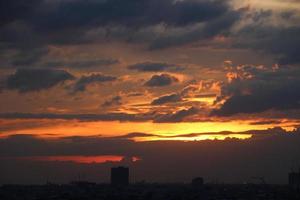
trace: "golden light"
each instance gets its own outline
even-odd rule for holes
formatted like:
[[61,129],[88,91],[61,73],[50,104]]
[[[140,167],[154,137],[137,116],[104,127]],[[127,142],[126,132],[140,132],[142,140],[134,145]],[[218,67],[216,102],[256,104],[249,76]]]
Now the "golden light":
[[[252,130],[264,130],[278,126],[282,127],[286,130],[293,130],[298,123],[298,122],[282,120],[279,124],[252,124],[253,121],[245,120],[237,121],[239,120],[221,122],[217,121],[199,122],[164,123],[142,122],[122,122],[112,121],[108,122],[100,121],[94,121],[62,120],[34,120],[32,119],[28,120],[24,119],[22,120],[1,120],[0,124],[3,128],[1,131],[1,137],[6,137],[10,135],[20,134],[31,135],[44,138],[54,138],[76,136],[90,136],[113,137],[123,135],[134,132],[140,132],[162,136],[162,138],[147,138],[150,140],[164,139],[163,137],[173,136],[172,140],[195,140],[218,139],[222,140],[229,137],[241,139],[245,139],[251,136],[237,133]],[[203,134],[200,136],[189,138],[173,137],[179,135],[190,134],[192,133]],[[218,134],[223,131],[228,131],[232,132],[232,135],[228,135]],[[13,128],[9,128],[10,126],[15,124],[19,124]]]

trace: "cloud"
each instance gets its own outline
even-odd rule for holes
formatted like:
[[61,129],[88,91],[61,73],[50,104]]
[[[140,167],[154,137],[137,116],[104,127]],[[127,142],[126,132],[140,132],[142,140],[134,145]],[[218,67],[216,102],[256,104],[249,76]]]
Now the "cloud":
[[0,26],[2,26],[8,23],[11,23],[17,20],[26,19],[31,15],[34,10],[41,2],[42,1],[37,0],[19,1],[3,1],[1,0],[0,5]]
[[151,116],[146,115],[142,114],[137,114],[119,113],[115,113],[95,114],[64,114],[44,113],[37,113],[39,114],[31,113],[0,113],[0,118],[5,119],[70,119],[75,119],[83,121],[144,121],[151,120]]
[[[121,0],[99,1],[86,1],[81,0],[77,1],[59,1],[58,3],[54,3],[53,9],[48,9],[48,12],[43,13],[39,12],[37,14],[44,17],[43,19],[36,19],[32,22],[37,26],[44,29],[70,28],[86,26],[104,26],[110,24],[120,24],[126,26],[144,26],[162,23],[175,26],[180,26],[213,19],[223,14],[229,9],[227,3],[219,0],[211,1],[206,1],[202,0],[198,1],[177,1],[167,0],[163,2],[156,0],[136,0],[125,2]],[[47,5],[52,3],[44,3],[44,10]],[[160,9],[161,13],[156,13],[157,9]]]
[[188,85],[181,90],[180,95],[183,97],[215,97],[219,92],[221,85],[221,81],[210,79],[206,80],[196,81],[195,80],[191,81]]
[[[289,15],[284,15],[281,11],[280,13],[263,10],[259,11],[252,10],[248,10],[250,11],[244,16],[253,20],[253,22],[245,25],[237,31],[233,32],[230,37],[234,38],[232,46],[234,48],[243,48],[250,49],[261,52],[271,55],[276,59],[278,63],[285,65],[290,64],[296,64],[300,63],[299,55],[298,57],[296,52],[299,52],[300,40],[298,36],[300,34],[299,17],[296,13],[298,11],[288,11]],[[288,16],[291,18],[286,18]]]
[[106,101],[102,104],[102,107],[107,107],[118,106],[122,104],[122,97],[120,96],[116,96],[111,99]]
[[167,86],[177,82],[179,82],[179,80],[175,77],[171,75],[167,74],[162,74],[158,75],[153,75],[150,80],[149,80],[143,85],[150,87],[158,87]]
[[230,116],[241,113],[258,113],[273,109],[276,110],[281,110],[300,109],[300,95],[298,91],[300,91],[300,81],[299,77],[300,71],[297,67],[288,67],[275,69],[271,68],[265,68],[254,66],[245,66],[238,66],[237,72],[233,72],[234,76],[229,83],[224,85],[222,89],[222,94],[219,100],[225,100],[225,101],[220,108],[213,111],[211,115],[224,116]]
[[279,63],[282,64],[298,64],[300,63],[300,59],[298,55],[298,53],[300,50],[300,40],[298,36],[300,33],[300,26],[296,27],[292,27],[280,30],[278,30],[276,36],[273,36],[272,41],[271,40],[269,44],[267,44],[265,50],[273,54],[277,55]]
[[[76,113],[65,114],[49,113],[0,113],[0,119],[48,119],[55,120],[53,119],[71,120],[75,119],[81,121],[109,121],[132,122],[142,122],[151,121],[160,123],[165,122],[176,122],[183,121],[184,118],[195,115],[199,113],[199,109],[193,107],[189,108],[175,111],[175,112],[164,113],[160,113],[154,112],[150,110],[150,112],[140,113],[134,113],[136,114],[121,112],[109,112],[101,114],[95,114],[89,113],[91,114],[80,113],[76,114]],[[14,130],[15,124],[11,124],[14,126],[10,126],[10,124],[5,124],[2,130]],[[39,123],[35,124],[36,123],[30,124],[31,123],[27,124],[26,123],[26,127],[34,127],[44,125]],[[50,124],[45,123],[44,127]]]
[[[135,176],[135,181],[145,180],[152,182],[168,182],[189,181],[194,177],[199,176],[199,170],[203,173],[207,182],[214,180],[217,173],[219,180],[229,183],[233,183],[242,182],[253,176],[263,176],[267,179],[269,183],[286,183],[286,178],[291,167],[297,167],[300,154],[299,147],[300,136],[298,131],[287,134],[287,132],[277,129],[272,129],[267,131],[259,132],[254,137],[245,140],[227,139],[223,141],[193,141],[189,142],[181,141],[159,141],[137,142],[124,138],[80,137],[76,137],[76,139],[66,138],[59,138],[54,140],[50,140],[33,136],[11,136],[0,139],[1,178],[0,184],[9,183],[23,183],[27,184],[42,183],[49,179],[58,183],[71,181],[75,174],[83,173],[88,181],[109,181],[109,169],[114,163],[90,164],[77,164],[69,162],[48,161],[48,162],[27,160],[23,158],[34,156],[74,156],[121,155],[126,157],[137,156],[142,159],[137,163],[131,163],[131,168]],[[170,164],[175,165],[176,163],[176,168],[170,170]],[[270,159],[270,152],[277,152],[272,155],[272,159]],[[256,167],[244,167],[253,165],[254,162]],[[237,173],[228,173],[228,171],[234,171]]]
[[[280,64],[294,64],[300,62],[298,57],[299,47],[299,18],[296,11],[281,12],[262,9],[258,11],[249,7],[238,9],[232,7],[231,1],[213,0],[191,0],[179,1],[167,0],[163,1],[155,0],[138,0],[126,1],[120,0],[98,1],[86,1],[82,0],[70,1],[45,1],[31,0],[26,3],[22,1],[14,2],[3,1],[1,5],[0,27],[1,49],[17,49],[22,52],[51,45],[89,44],[97,42],[114,41],[141,44],[152,50],[184,45],[195,42],[201,46],[207,46],[207,42],[216,37],[221,36],[230,40],[227,48],[245,48],[274,55]],[[15,63],[25,63],[38,56],[38,51],[36,56],[29,56],[23,60],[18,59]],[[209,44],[218,48],[224,44]],[[238,7],[245,5],[241,3]]]
[[161,96],[161,97],[154,99],[151,103],[151,105],[160,105],[168,103],[172,103],[181,101],[182,99],[180,95],[176,94],[171,94],[169,95]]
[[66,61],[56,61],[46,62],[44,65],[48,67],[66,67],[82,69],[94,67],[101,66],[108,66],[116,64],[120,63],[119,62],[119,60],[115,59],[111,59],[107,58],[109,59],[94,59],[84,60]]
[[5,88],[11,90],[17,90],[20,92],[24,92],[39,91],[44,89],[48,89],[59,84],[64,82],[68,80],[73,80],[74,76],[68,72],[63,70],[45,69],[17,69],[17,71],[13,74],[9,76],[8,77],[5,84]]
[[182,68],[176,65],[165,63],[146,62],[145,62],[143,63],[137,63],[133,65],[128,66],[128,69],[133,70],[134,70],[142,72],[152,72],[167,71],[176,70],[174,71],[182,70]]
[[180,122],[184,121],[185,118],[190,116],[198,114],[199,110],[198,109],[194,107],[191,107],[187,109],[183,109],[170,114],[160,115],[162,116],[157,117],[154,121],[154,122],[163,123],[176,122]]
[[39,61],[41,61],[43,57],[49,53],[49,49],[45,47],[40,47],[42,48],[34,48],[28,51],[24,50],[25,51],[19,51],[16,56],[14,56],[12,63],[15,66],[23,66],[25,67],[32,66]]
[[281,123],[281,121],[279,120],[262,120],[258,121],[249,123],[252,125],[267,125],[272,124],[277,125]]
[[[166,31],[162,33],[157,33],[157,37],[149,43],[149,50],[155,50],[173,47],[176,46],[180,46],[198,41],[198,45],[202,46],[201,43],[205,44],[207,41],[211,41],[214,37],[219,36],[226,36],[231,34],[231,28],[240,18],[243,12],[242,8],[241,10],[234,11],[226,13],[220,17],[208,22],[204,24],[202,23],[193,25],[186,27],[182,27],[178,28],[178,27],[167,29],[169,28],[165,28]],[[213,43],[212,46],[216,46]]]
[[133,139],[142,138],[146,140],[150,138],[150,139],[155,138],[158,140],[164,140],[177,138],[195,138],[199,136],[216,135],[229,136],[229,137],[233,135],[252,135],[252,139],[256,139],[262,137],[274,135],[278,135],[287,133],[285,130],[279,127],[275,127],[275,128],[263,130],[250,130],[242,132],[223,131],[219,132],[209,132],[197,133],[179,134],[161,135],[157,134],[153,134],[137,132],[129,133],[124,135],[112,137],[110,138],[115,139]]
[[112,138],[127,139],[133,139],[139,137],[146,137],[157,136],[159,135],[145,133],[137,132],[133,132],[135,133],[130,133],[123,135],[114,137]]
[[[136,0],[126,1],[120,0],[98,1],[86,1],[82,0],[70,1],[45,1],[31,0],[27,3],[21,2],[3,2],[1,6],[1,25],[0,35],[3,41],[7,44],[6,48],[14,47],[19,48],[29,46],[46,46],[50,44],[74,44],[93,43],[96,41],[121,40],[128,42],[134,42],[139,41],[140,36],[135,35],[138,32],[145,33],[148,28],[159,25],[165,25],[168,35],[175,31],[171,28],[191,26],[198,24],[208,24],[213,21],[215,29],[209,28],[202,33],[197,33],[185,34],[183,37],[177,38],[180,44],[189,42],[200,39],[209,32],[213,35],[221,33],[224,28],[229,29],[231,24],[227,23],[223,23],[215,24],[218,19],[226,18],[232,13],[237,13],[230,6],[227,0],[190,0],[180,1],[166,0],[162,1],[156,0]],[[166,43],[159,47],[159,43],[155,41],[151,46],[152,49],[169,47]],[[90,32],[97,32],[100,28],[104,34],[100,34],[95,37],[91,37]],[[170,46],[174,45],[176,39],[170,35],[171,42]],[[153,38],[160,40],[160,35],[158,32]],[[161,40],[167,43],[167,34]],[[113,32],[117,29],[126,29],[126,31],[121,31]],[[217,32],[217,25],[221,28]],[[143,33],[141,37],[147,37]],[[156,10],[160,10],[159,14]],[[200,35],[200,38],[195,36]]]
[[85,76],[82,76],[75,84],[73,90],[74,92],[85,91],[87,86],[91,84],[98,83],[111,82],[117,80],[117,77],[106,75],[99,73],[93,73],[93,74]]

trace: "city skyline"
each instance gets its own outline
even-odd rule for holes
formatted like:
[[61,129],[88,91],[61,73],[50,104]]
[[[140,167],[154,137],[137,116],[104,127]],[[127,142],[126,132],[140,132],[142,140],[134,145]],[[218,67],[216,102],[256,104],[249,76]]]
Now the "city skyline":
[[58,182],[69,182],[79,173],[94,181],[110,181],[106,173],[112,166],[127,165],[134,169],[136,181],[148,180],[152,182],[184,182],[199,176],[211,181],[218,180],[230,183],[243,183],[254,177],[265,177],[269,183],[288,183],[287,173],[300,167],[300,14],[300,2],[293,0],[61,0],[2,0],[0,5],[0,183],[41,183],[50,178]]

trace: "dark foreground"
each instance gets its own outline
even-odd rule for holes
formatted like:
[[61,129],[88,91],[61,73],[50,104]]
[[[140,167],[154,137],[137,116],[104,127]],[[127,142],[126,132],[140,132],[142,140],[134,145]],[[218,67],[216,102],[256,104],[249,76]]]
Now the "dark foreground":
[[146,200],[191,200],[195,199],[208,200],[266,200],[277,200],[300,199],[299,192],[285,185],[211,185],[207,184],[202,186],[196,186],[184,184],[137,184],[124,187],[114,187],[109,185],[85,183],[75,183],[77,184],[61,185],[50,184],[44,185],[34,185],[30,186],[18,185],[4,185],[0,187],[0,199],[3,200],[86,200]]

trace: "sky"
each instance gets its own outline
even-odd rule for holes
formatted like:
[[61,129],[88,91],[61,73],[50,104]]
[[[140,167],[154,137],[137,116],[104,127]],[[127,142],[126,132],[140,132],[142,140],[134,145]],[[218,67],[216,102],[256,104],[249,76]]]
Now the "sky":
[[193,177],[202,176],[208,182],[242,183],[255,181],[252,177],[264,177],[269,183],[287,183],[287,173],[300,167],[300,5],[299,0],[65,0],[0,0],[0,183],[44,183],[48,181],[61,183],[80,178],[86,180],[98,182],[109,182],[109,167],[123,165],[131,167],[131,181],[170,182],[189,182]]

